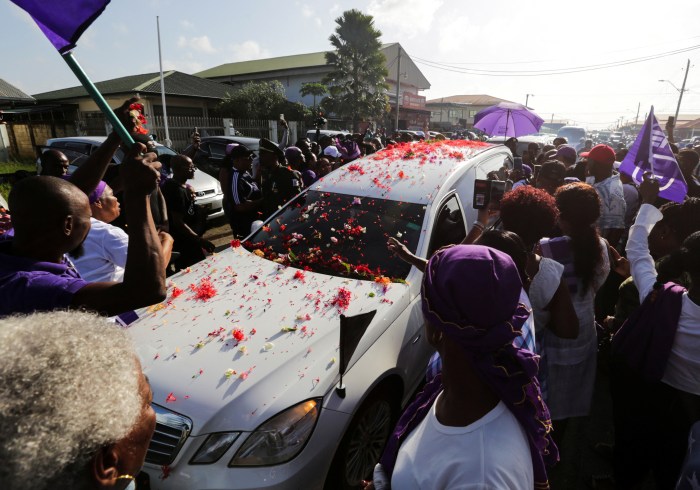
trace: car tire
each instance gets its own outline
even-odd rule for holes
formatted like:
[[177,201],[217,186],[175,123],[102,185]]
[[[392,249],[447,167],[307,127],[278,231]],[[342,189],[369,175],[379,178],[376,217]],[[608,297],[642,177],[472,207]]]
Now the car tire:
[[399,404],[398,395],[386,386],[378,386],[363,403],[350,424],[337,450],[327,478],[325,486],[325,490],[348,490],[360,488],[360,480],[371,478],[372,470],[379,459],[398,418]]

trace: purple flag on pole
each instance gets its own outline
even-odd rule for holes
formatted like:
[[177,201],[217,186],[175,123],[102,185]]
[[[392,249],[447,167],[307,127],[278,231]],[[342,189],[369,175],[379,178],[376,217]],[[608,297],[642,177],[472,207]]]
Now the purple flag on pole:
[[30,15],[57,50],[62,54],[73,49],[81,35],[104,10],[111,0],[10,0]]
[[643,127],[620,166],[619,170],[632,177],[638,184],[642,182],[644,173],[651,172],[659,181],[660,190],[659,196],[668,200],[682,203],[686,196],[688,191],[686,183],[671,149],[665,134],[659,125],[652,107],[650,113]]

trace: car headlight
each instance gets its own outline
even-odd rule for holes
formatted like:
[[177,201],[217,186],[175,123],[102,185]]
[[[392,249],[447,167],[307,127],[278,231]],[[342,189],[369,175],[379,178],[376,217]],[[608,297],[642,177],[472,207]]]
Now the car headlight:
[[248,438],[230,462],[228,466],[265,466],[279,464],[289,461],[299,454],[312,434],[320,411],[321,399],[312,399],[300,403],[280,413],[259,426]]
[[230,432],[228,433],[216,433],[210,434],[190,461],[190,464],[210,464],[214,463],[220,459],[236,440],[239,436],[241,432]]
[[216,184],[215,182],[216,188],[216,192],[217,194],[221,194],[222,192],[222,188],[219,180],[216,180]]

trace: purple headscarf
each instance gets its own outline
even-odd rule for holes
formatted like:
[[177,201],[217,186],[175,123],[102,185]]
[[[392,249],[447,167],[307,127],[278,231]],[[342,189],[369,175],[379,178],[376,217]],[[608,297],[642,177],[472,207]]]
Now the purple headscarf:
[[107,185],[105,181],[100,181],[94,191],[92,192],[88,195],[90,205],[91,204],[93,204],[97,202],[101,198],[104,191]]
[[[422,289],[422,309],[426,320],[453,342],[461,346],[474,369],[484,382],[488,384],[514,415],[527,434],[531,454],[536,489],[549,488],[546,467],[558,462],[558,451],[550,434],[552,426],[548,409],[542,400],[537,377],[539,357],[529,351],[512,346],[530,312],[518,301],[522,286],[519,274],[511,258],[502,252],[487,247],[475,245],[458,245],[439,250],[430,260],[424,273]],[[442,389],[441,374],[426,385],[424,390],[402,415],[380,461],[388,474],[392,473],[401,443],[427,414]]]

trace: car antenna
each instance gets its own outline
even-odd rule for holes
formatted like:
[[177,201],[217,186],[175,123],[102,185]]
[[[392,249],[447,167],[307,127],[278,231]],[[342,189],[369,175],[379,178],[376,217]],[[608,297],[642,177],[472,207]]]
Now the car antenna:
[[340,315],[340,331],[339,354],[340,362],[339,367],[340,381],[336,388],[336,392],[340,398],[345,398],[346,394],[346,387],[343,382],[343,376],[356,349],[367,328],[371,323],[376,313],[376,309],[369,312],[353,316]]

